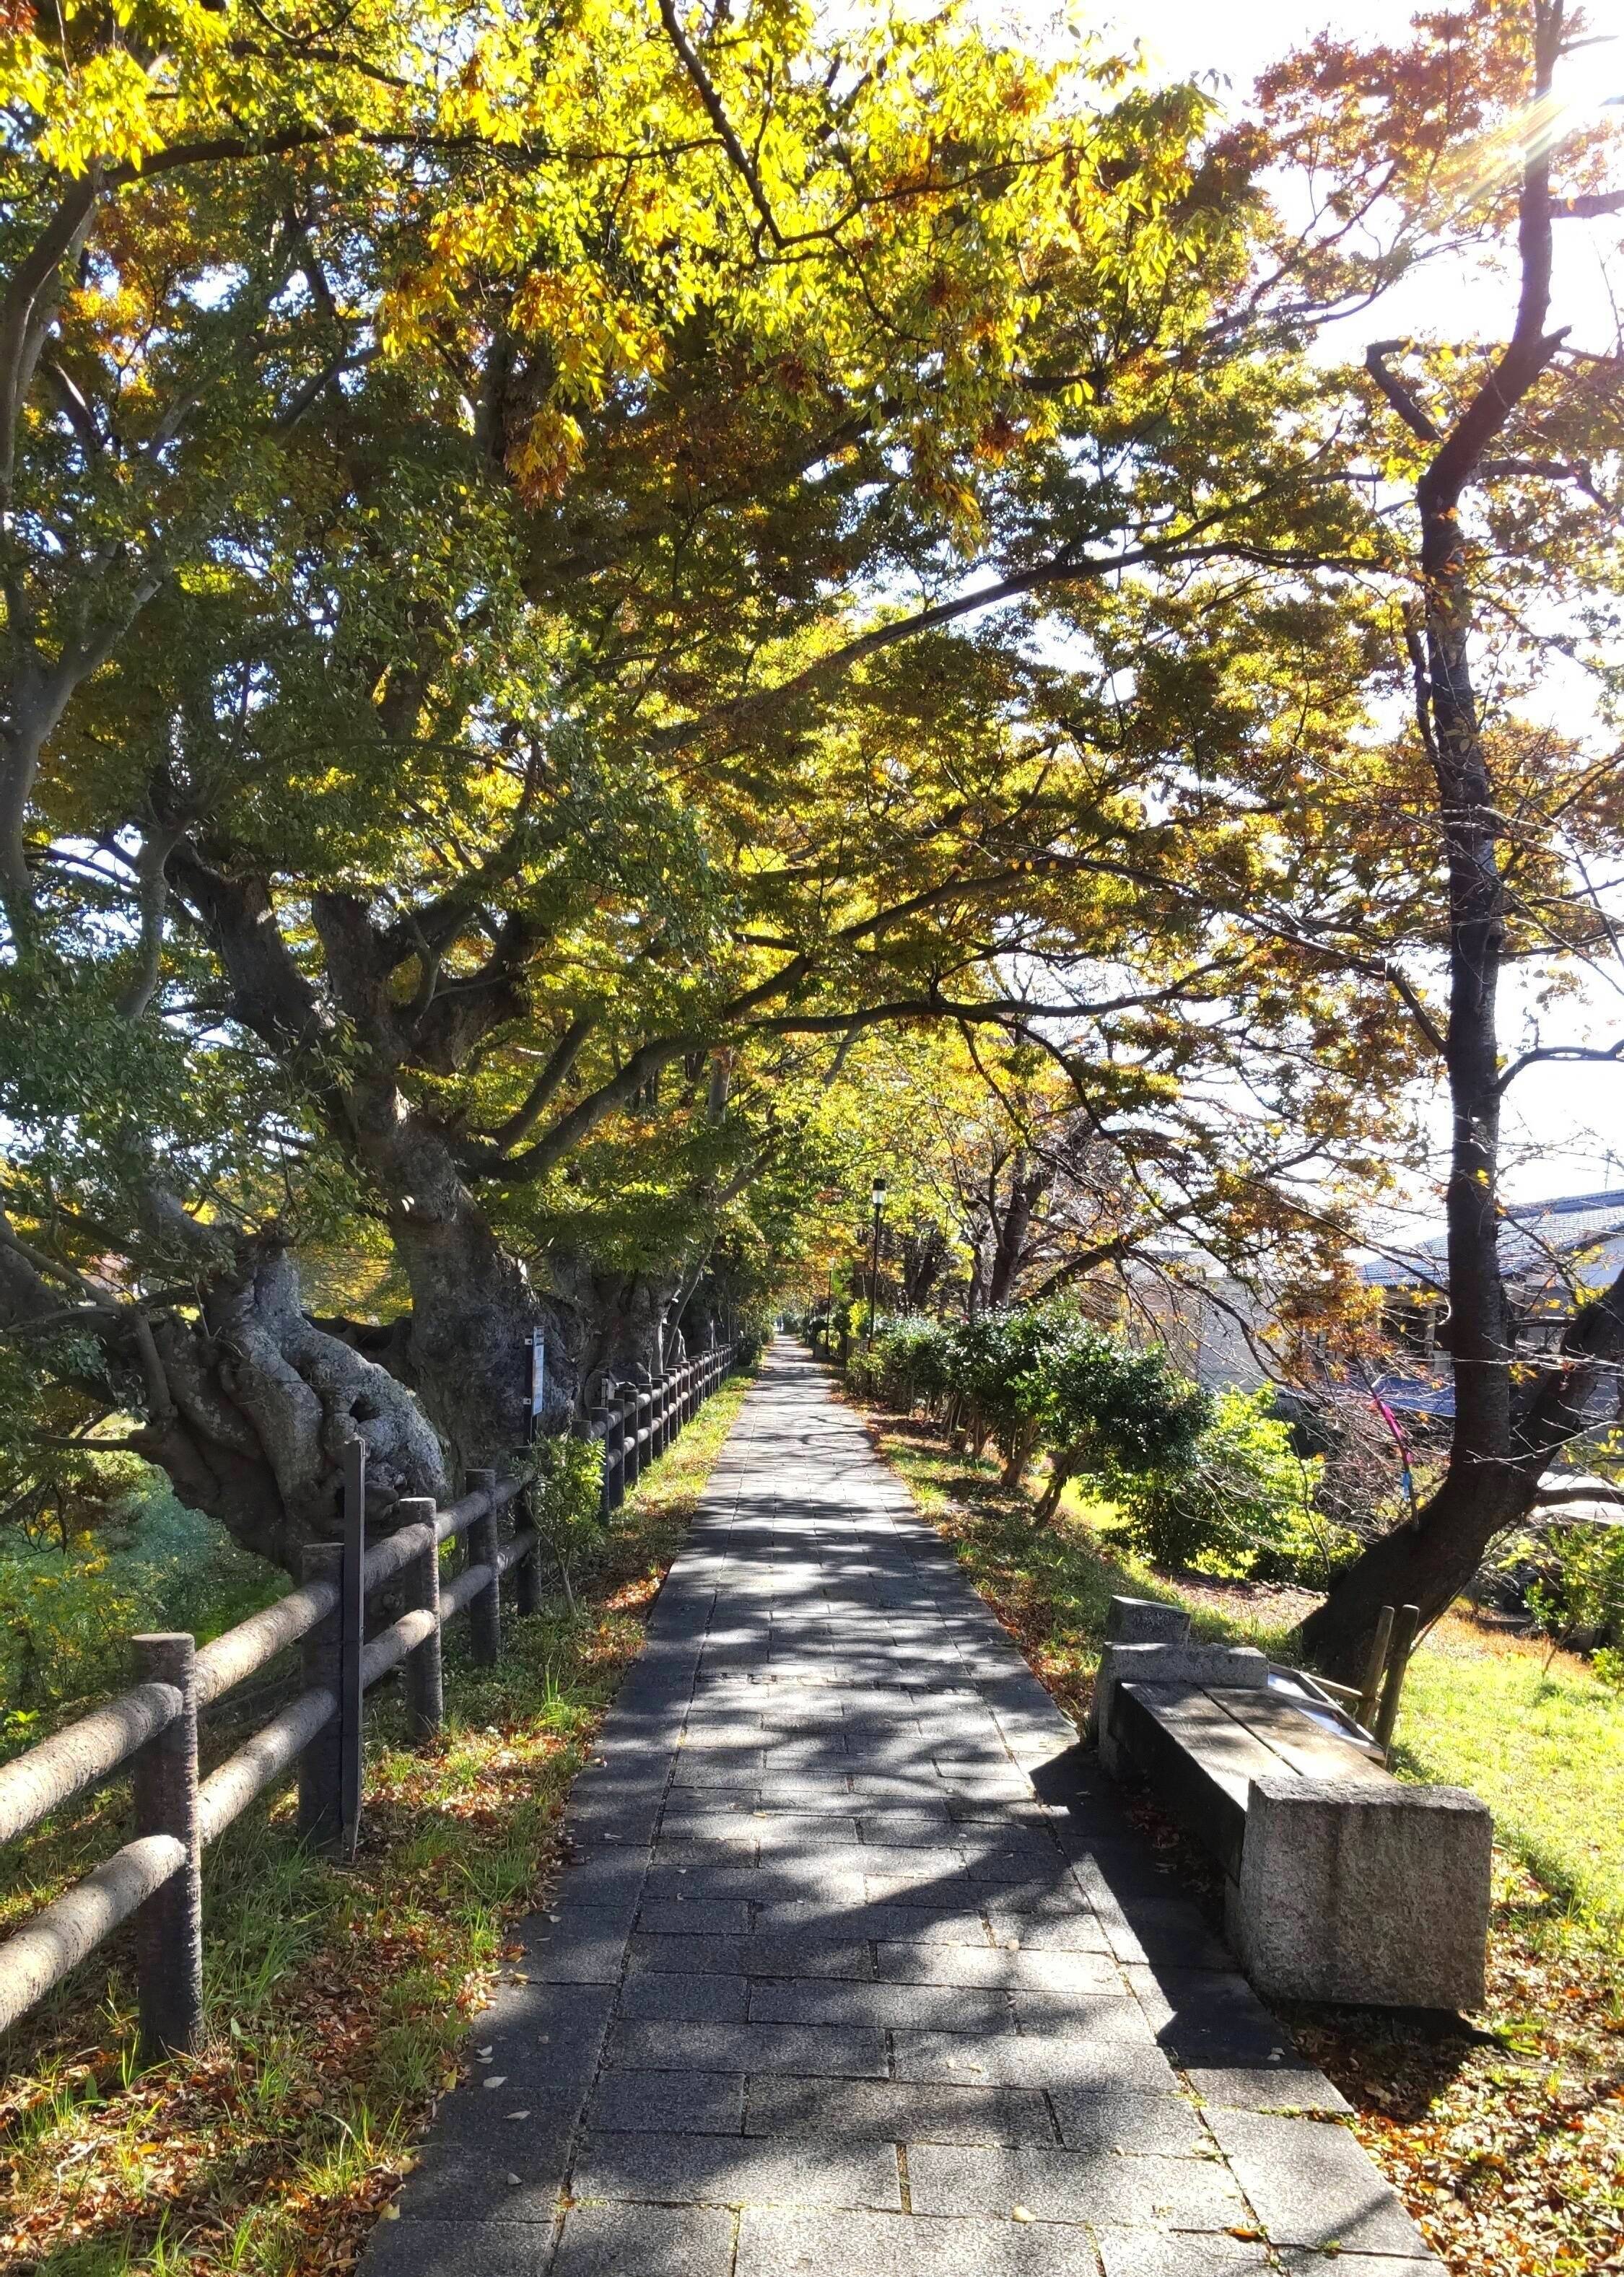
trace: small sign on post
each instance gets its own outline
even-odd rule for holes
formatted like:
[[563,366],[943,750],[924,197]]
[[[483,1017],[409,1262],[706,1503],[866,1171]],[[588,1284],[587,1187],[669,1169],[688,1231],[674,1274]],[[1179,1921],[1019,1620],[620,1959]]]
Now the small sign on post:
[[545,1351],[544,1332],[540,1326],[534,1326],[530,1333],[530,1403],[529,1441],[533,1443],[538,1433],[540,1418],[544,1411],[545,1393]]
[[[529,1407],[526,1438],[528,1447],[533,1447],[541,1433],[541,1420],[545,1403],[545,1350],[544,1331],[538,1324],[530,1330],[529,1361]],[[521,1616],[537,1613],[541,1603],[541,1578],[538,1552],[534,1549],[513,1568],[515,1605]],[[534,1526],[534,1514],[530,1494],[514,1506],[515,1523]]]

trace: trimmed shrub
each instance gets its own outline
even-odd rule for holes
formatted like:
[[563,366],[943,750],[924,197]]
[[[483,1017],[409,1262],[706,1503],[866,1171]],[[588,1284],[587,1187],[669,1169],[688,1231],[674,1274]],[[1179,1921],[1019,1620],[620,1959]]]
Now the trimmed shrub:
[[1120,1468],[1109,1479],[1110,1492],[1125,1514],[1132,1543],[1154,1564],[1204,1572],[1220,1578],[1325,1578],[1357,1548],[1351,1537],[1328,1524],[1314,1507],[1321,1458],[1300,1457],[1293,1450],[1292,1426],[1273,1412],[1273,1392],[1266,1388],[1253,1393],[1223,1391],[1186,1463],[1140,1470]]

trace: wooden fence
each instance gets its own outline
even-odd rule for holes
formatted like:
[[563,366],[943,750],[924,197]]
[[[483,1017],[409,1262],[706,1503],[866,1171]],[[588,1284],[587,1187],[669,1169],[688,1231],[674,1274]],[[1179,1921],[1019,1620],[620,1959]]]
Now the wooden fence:
[[[311,1845],[339,1858],[353,1855],[362,1818],[365,1694],[398,1664],[404,1666],[408,1737],[421,1744],[439,1730],[444,1712],[441,1644],[446,1622],[466,1611],[474,1661],[488,1665],[500,1656],[503,1577],[511,1574],[519,1613],[539,1605],[541,1536],[525,1523],[498,1524],[530,1481],[470,1469],[468,1494],[446,1509],[423,1497],[397,1503],[394,1529],[370,1546],[365,1538],[365,1444],[355,1439],[346,1448],[343,1542],[308,1550],[300,1588],[201,1649],[183,1633],[132,1637],[136,1682],[130,1690],[0,1768],[0,1843],[14,1841],[80,1793],[129,1767],[134,1837],[0,1945],[0,2030],[6,2030],[133,1915],[142,2059],[195,2047],[202,2027],[201,1853],[257,1798],[298,1766],[298,1831]],[[735,1348],[728,1344],[682,1364],[645,1387],[625,1386],[591,1416],[590,1436],[603,1442],[606,1516],[729,1373]],[[295,1642],[301,1648],[301,1687],[295,1697],[207,1776],[199,1777],[198,1718]],[[367,1601],[387,1584],[407,1609],[369,1636]],[[467,1545],[460,1571],[442,1579],[440,1546],[461,1536]]]

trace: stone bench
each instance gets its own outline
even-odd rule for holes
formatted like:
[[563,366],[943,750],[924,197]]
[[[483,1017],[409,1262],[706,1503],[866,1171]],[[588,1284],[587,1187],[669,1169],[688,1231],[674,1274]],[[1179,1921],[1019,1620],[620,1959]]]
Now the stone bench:
[[1342,1725],[1334,1711],[1284,1687],[1259,1650],[1193,1641],[1188,1613],[1146,1600],[1114,1599],[1090,1725],[1104,1767],[1114,1778],[1142,1777],[1177,1822],[1216,1857],[1224,1871],[1226,1933],[1247,1975],[1264,1997],[1450,2010],[1475,2009],[1483,1999],[1492,1827],[1487,1806],[1465,1789],[1402,1783],[1388,1773],[1375,1747]]

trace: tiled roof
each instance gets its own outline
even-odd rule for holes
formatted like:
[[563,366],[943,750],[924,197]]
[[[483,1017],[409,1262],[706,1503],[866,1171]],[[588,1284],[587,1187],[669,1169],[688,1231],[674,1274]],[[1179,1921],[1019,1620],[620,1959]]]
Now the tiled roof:
[[[1500,1233],[1501,1268],[1513,1280],[1552,1284],[1553,1292],[1563,1286],[1559,1260],[1587,1284],[1612,1280],[1624,1266],[1624,1190],[1613,1190],[1507,1207]],[[1412,1246],[1365,1260],[1361,1269],[1367,1283],[1377,1286],[1445,1288],[1447,1236],[1442,1230]]]

